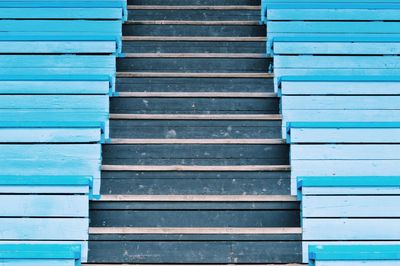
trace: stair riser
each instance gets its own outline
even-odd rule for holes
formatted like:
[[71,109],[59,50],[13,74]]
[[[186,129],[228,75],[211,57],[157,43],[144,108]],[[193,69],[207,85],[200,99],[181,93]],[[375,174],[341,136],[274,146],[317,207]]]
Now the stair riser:
[[110,107],[111,113],[128,114],[275,114],[279,113],[279,98],[132,98],[118,97],[116,98],[111,98]]
[[117,60],[117,71],[122,72],[180,72],[189,73],[187,72],[204,73],[212,72],[216,73],[243,72],[254,73],[267,72],[272,63],[272,59],[266,59],[262,58],[258,59],[237,58],[233,59],[229,58],[125,58]]
[[217,42],[203,41],[124,41],[123,46],[123,52],[126,53],[252,53],[263,54],[266,50],[266,46],[265,42],[227,42],[221,41]]
[[218,5],[256,5],[254,6],[260,5],[260,0],[128,0],[128,4],[131,5],[186,5],[211,5],[209,6]]
[[111,138],[156,138],[161,139],[166,138],[191,139],[234,138],[257,138],[261,139],[265,138],[272,139],[281,137],[281,121],[227,121],[179,120],[111,120],[110,126]]
[[[93,241],[89,242],[89,262],[94,263],[186,263],[190,264],[209,263],[219,264],[248,263],[301,263],[301,241],[277,241],[272,240],[261,241],[257,240],[235,241],[178,241],[133,241]],[[183,239],[179,236],[175,236],[175,239]],[[210,236],[205,236],[206,239],[210,239]]]
[[118,78],[116,87],[119,92],[140,92],[144,91],[151,92],[274,92],[273,79],[253,78],[255,79],[249,78]]
[[290,172],[143,172],[127,171],[123,172],[102,171],[102,179],[101,194],[150,195],[286,195],[290,194]]
[[179,20],[212,21],[255,21],[259,20],[260,16],[260,10],[129,10],[129,18],[136,20]]
[[264,26],[254,25],[167,25],[148,25],[126,24],[123,28],[124,37],[125,36],[191,36],[226,37],[262,37],[266,36],[266,30]]
[[103,146],[103,164],[110,165],[180,165],[213,165],[217,166],[232,165],[287,165],[289,162],[288,158],[289,148],[287,145],[217,145],[197,145],[189,144],[183,145],[167,144],[161,145],[107,145]]

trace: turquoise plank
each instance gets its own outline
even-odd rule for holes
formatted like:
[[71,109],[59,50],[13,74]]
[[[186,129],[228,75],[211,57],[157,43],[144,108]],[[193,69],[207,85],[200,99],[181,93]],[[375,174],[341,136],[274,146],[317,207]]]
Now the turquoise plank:
[[342,217],[353,218],[359,218],[363,217],[368,218],[381,218],[400,217],[400,206],[398,203],[400,199],[400,196],[377,196],[373,195],[355,196],[316,196],[302,196],[302,218],[338,218]]
[[0,227],[8,229],[0,231],[0,238],[10,240],[60,240],[64,241],[73,240],[88,240],[88,230],[89,222],[88,218],[0,218]]
[[0,143],[97,143],[101,141],[101,133],[100,129],[82,128],[61,129],[53,128],[45,128],[47,129],[39,128],[19,128],[9,129],[0,127]]
[[356,260],[395,260],[393,261],[400,260],[400,246],[390,245],[365,245],[361,246],[327,245],[309,245],[309,258],[313,260],[324,261],[333,261],[337,260],[341,261]]
[[308,187],[316,187],[320,188],[325,187],[331,188],[338,187],[353,187],[357,188],[366,187],[395,187],[400,189],[400,176],[339,176],[329,177],[307,176],[298,177],[298,186],[302,189]]
[[309,110],[288,110],[284,109],[283,112],[284,123],[289,122],[394,122],[399,121],[400,115],[400,111],[398,110],[334,110],[317,110],[313,109]]
[[283,95],[400,95],[400,82],[394,81],[393,82],[387,81],[364,81],[366,82],[358,81],[281,81],[281,91]]
[[71,259],[33,259],[35,260],[29,259],[0,259],[0,262],[2,266],[77,266],[76,261]]
[[0,17],[3,19],[94,19],[109,20],[107,19],[122,20],[123,18],[123,12],[122,8],[112,8],[82,7],[47,7],[29,7],[21,5],[20,7],[3,7],[3,5],[0,5]]
[[365,145],[355,144],[336,144],[314,145],[316,144],[300,145],[295,144],[291,146],[290,156],[292,160],[312,160],[316,159],[323,160],[338,160],[336,159],[345,160],[361,159],[370,160],[375,159],[386,160],[393,160],[400,159],[400,145],[392,144],[369,144]]
[[[349,246],[353,246],[358,245],[356,246],[373,245],[384,245],[384,246],[388,245],[392,245],[396,246],[400,245],[400,241],[381,241],[383,242],[377,241],[303,241],[303,263],[307,263],[308,261],[308,246],[313,245],[338,245]],[[361,266],[359,265],[355,265],[349,264],[352,266]],[[385,266],[391,266],[393,265],[388,265],[382,264]],[[397,266],[395,263],[393,266]]]
[[87,195],[13,195],[0,195],[0,216],[3,217],[88,217],[89,213],[89,199]]
[[400,219],[391,219],[389,218],[385,219],[381,218],[373,219],[368,219],[364,218],[360,219],[327,219],[307,218],[302,220],[303,226],[303,240],[309,241],[328,240],[398,240],[400,237]]
[[9,54],[33,54],[52,53],[75,54],[81,53],[84,54],[115,53],[117,45],[115,41],[0,41],[0,53]]
[[0,259],[70,259],[79,260],[82,247],[78,244],[0,244]]
[[[400,186],[385,186],[387,187],[378,186],[374,187],[372,186],[370,187],[303,187],[299,193],[298,191],[298,197],[300,200],[302,196],[307,195],[400,195]],[[381,178],[383,177],[378,177]]]

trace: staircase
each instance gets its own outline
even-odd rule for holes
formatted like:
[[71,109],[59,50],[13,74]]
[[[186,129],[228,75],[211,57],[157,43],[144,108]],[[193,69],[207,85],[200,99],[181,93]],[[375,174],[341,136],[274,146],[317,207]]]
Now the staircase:
[[129,20],[124,26],[124,52],[126,56],[118,61],[117,96],[111,99],[110,143],[103,146],[102,199],[91,203],[90,210],[91,223],[89,249],[89,263],[99,265],[146,264],[284,264],[301,262],[301,236],[298,201],[290,195],[289,149],[281,137],[281,118],[279,114],[279,98],[273,92],[272,60],[265,57],[265,27],[258,24],[260,9],[258,0],[131,0],[129,10]]

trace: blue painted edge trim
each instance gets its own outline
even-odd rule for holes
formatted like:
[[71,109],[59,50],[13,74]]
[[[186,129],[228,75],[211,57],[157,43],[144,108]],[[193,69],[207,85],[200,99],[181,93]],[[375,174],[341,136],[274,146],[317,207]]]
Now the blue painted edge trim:
[[308,1],[298,1],[297,3],[283,2],[279,2],[267,3],[266,6],[269,9],[301,9],[337,9],[341,10],[352,9],[374,9],[395,10],[400,9],[399,3],[379,3],[379,1],[374,2],[364,3],[356,2],[352,3],[346,2],[348,3],[341,2],[337,3],[333,2],[329,3],[323,1],[315,3],[311,3]]
[[358,260],[400,260],[400,245],[309,245],[309,259],[317,261],[321,260],[324,261],[331,260],[335,261]]
[[303,187],[400,187],[400,176],[336,176],[332,177],[324,176],[298,176],[297,179],[297,186],[300,190]]
[[287,123],[287,127],[290,131],[291,128],[338,128],[336,129],[345,128],[400,128],[400,122],[289,122]]
[[110,77],[107,75],[1,75],[0,78],[1,81],[110,81]]
[[59,33],[55,33],[58,35],[34,35],[36,36],[28,35],[0,35],[0,41],[114,41],[115,43],[119,39],[114,36],[116,35],[91,35],[87,36],[79,35],[80,36],[59,35]]
[[383,43],[387,43],[389,42],[396,43],[400,42],[400,38],[398,37],[391,37],[385,36],[381,37],[359,36],[360,37],[354,36],[347,36],[341,37],[329,36],[325,37],[321,36],[323,37],[274,37],[273,40],[275,42],[364,42]]
[[3,259],[72,259],[80,261],[81,257],[81,245],[77,244],[0,244],[0,258]]
[[400,76],[282,76],[280,79],[281,82],[287,81],[288,82],[292,81],[296,81],[325,82],[349,82],[353,81],[360,82],[376,82],[374,81],[383,82],[395,82],[400,81]]
[[0,176],[0,186],[27,186],[25,185],[34,186],[60,186],[64,185],[69,186],[86,186],[93,187],[93,177],[89,176]]

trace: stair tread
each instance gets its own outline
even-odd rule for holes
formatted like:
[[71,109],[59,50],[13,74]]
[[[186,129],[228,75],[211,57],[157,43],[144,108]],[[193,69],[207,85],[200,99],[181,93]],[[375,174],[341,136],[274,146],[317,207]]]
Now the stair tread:
[[210,78],[272,78],[275,76],[271,73],[236,73],[232,72],[224,73],[206,73],[200,72],[202,73],[184,72],[117,72],[117,77],[133,78],[134,77],[177,77],[175,78],[182,77],[187,77]]
[[188,165],[103,165],[102,168],[103,171],[153,171],[157,172],[170,171],[179,171],[208,172],[212,171],[221,172],[233,172],[237,171],[241,172],[258,171],[290,171],[290,165],[243,165],[221,166],[210,166]]
[[219,25],[223,26],[228,25],[249,26],[253,26],[255,25],[260,26],[259,21],[207,21],[191,20],[193,21],[185,20],[129,20],[125,22],[125,24],[144,25]]
[[252,228],[216,227],[212,228],[200,227],[188,227],[176,228],[166,227],[162,228],[150,227],[90,227],[89,230],[89,234],[301,234],[302,230],[298,227],[279,227],[257,228]]
[[163,139],[144,139],[116,138],[112,138],[109,142],[109,144],[284,144],[286,140],[280,139],[221,139]]
[[125,53],[124,56],[126,58],[266,58],[268,57],[264,54],[254,53]]
[[199,36],[123,36],[123,40],[126,41],[198,41],[202,41],[206,42],[210,41],[221,42],[265,42],[267,38],[265,37],[219,37]]
[[185,98],[194,98],[192,97],[200,98],[204,97],[205,98],[273,98],[277,97],[277,93],[270,93],[248,92],[118,92],[118,97],[140,97],[146,98],[153,97],[160,98],[164,97]]
[[118,201],[152,202],[156,201],[169,202],[234,202],[297,202],[297,198],[295,196],[285,195],[102,195],[99,201]]
[[281,120],[283,116],[279,115],[260,115],[256,114],[250,115],[245,114],[233,115],[229,115],[219,114],[215,115],[203,114],[110,114],[110,119],[116,119],[123,120],[127,119],[142,120]]
[[204,5],[179,5],[181,6],[173,5],[128,5],[128,9],[131,10],[260,10],[261,6],[239,5],[225,5],[221,6],[215,5],[216,6]]

